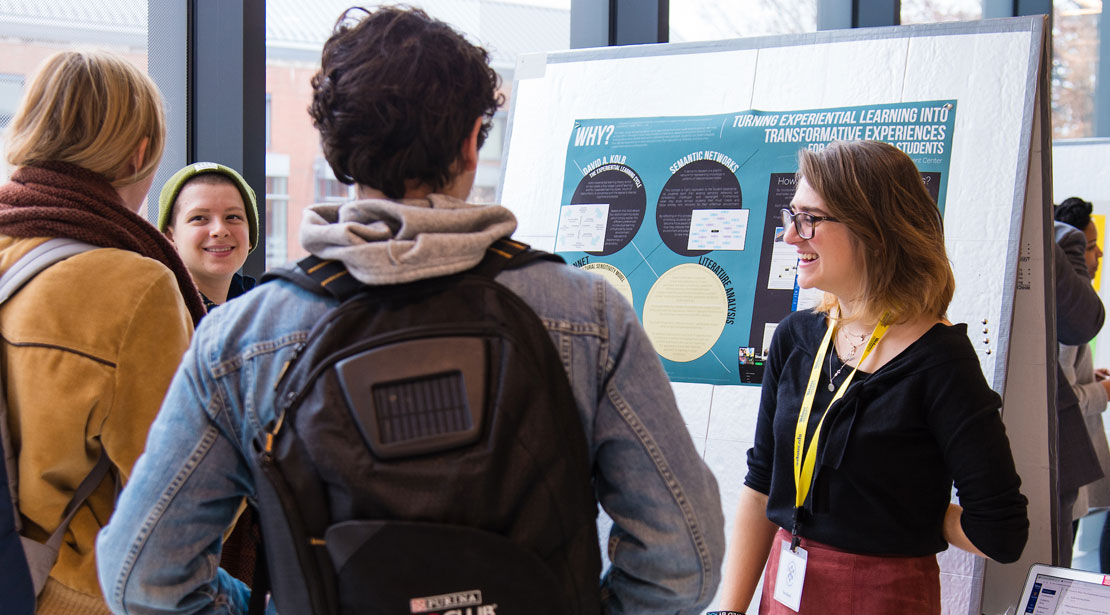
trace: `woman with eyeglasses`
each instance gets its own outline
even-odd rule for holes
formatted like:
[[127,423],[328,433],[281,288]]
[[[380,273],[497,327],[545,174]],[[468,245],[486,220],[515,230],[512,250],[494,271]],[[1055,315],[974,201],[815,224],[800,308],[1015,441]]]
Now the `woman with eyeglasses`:
[[[825,299],[814,309],[792,313],[779,324],[771,344],[753,447],[748,451],[748,472],[733,526],[720,607],[742,613],[751,600],[762,570],[765,574],[759,613],[863,613],[940,614],[940,582],[936,554],[950,545],[1006,563],[1019,558],[1028,534],[1026,504],[999,412],[1001,398],[988,386],[964,324],[953,325],[944,318],[954,290],[954,278],[946,255],[941,217],[911,159],[892,145],[876,142],[835,142],[821,152],[800,151],[796,194],[783,215],[786,242],[798,250],[798,286],[823,290]],[[959,503],[950,502],[953,482]]]

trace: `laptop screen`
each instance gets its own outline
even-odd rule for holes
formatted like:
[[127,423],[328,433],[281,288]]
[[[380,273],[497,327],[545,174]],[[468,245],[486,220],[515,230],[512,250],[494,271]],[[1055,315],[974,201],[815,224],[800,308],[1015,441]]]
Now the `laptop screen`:
[[[1110,614],[1110,577],[1091,574],[1076,575],[1064,569],[1059,575],[1042,572],[1037,572],[1032,580],[1032,587],[1027,589],[1016,613],[1031,615],[1103,615]],[[1081,576],[1085,578],[1067,578]]]

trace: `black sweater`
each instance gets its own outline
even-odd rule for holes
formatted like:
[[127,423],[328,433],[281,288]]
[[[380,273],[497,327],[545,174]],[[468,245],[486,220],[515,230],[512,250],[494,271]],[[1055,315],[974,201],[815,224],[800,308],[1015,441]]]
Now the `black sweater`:
[[[238,273],[234,273],[230,284],[226,300],[229,301],[240,296],[255,287],[256,281],[253,277],[247,276]],[[216,304],[201,292],[201,297],[208,313],[222,304]]]
[[[954,480],[963,510],[962,527],[973,544],[996,561],[1011,562],[1019,558],[1028,535],[1027,500],[1019,491],[1020,483],[999,412],[1001,400],[987,385],[964,325],[937,325],[873,374],[858,373],[844,397],[828,411],[820,443],[814,482],[801,519],[800,536],[855,553],[915,556],[932,554],[948,548],[941,531]],[[747,486],[768,496],[767,518],[790,530],[795,496],[792,461],[792,439],[810,369],[826,328],[825,315],[807,311],[793,313],[783,320],[774,334],[764,379],[754,446],[748,452]],[[829,400],[827,358],[810,420],[810,435]],[[841,383],[851,368],[847,368],[835,381]]]

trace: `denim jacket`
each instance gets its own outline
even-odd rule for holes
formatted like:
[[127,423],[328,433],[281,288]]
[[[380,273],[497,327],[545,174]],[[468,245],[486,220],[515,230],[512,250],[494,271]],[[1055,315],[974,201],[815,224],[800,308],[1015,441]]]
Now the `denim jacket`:
[[[336,302],[282,281],[266,283],[215,311],[202,322],[178,372],[112,520],[97,542],[99,573],[106,600],[116,613],[243,613],[246,609],[250,591],[218,568],[221,535],[231,523],[242,497],[254,498],[255,485],[247,462],[252,439],[274,416],[274,387],[284,364],[312,327]],[[614,522],[607,544],[611,565],[599,583],[605,613],[700,613],[716,593],[724,548],[723,519],[716,481],[696,450],[676,406],[669,380],[631,307],[600,277],[562,265],[543,261],[523,269],[504,272],[497,278],[531,305],[547,327],[569,375],[588,442],[597,500]]]

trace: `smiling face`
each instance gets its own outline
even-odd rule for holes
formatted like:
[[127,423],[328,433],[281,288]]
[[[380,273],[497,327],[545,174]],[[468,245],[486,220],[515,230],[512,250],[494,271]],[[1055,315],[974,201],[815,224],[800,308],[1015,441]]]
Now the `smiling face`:
[[[166,234],[174,243],[183,261],[202,292],[212,300],[225,296],[233,274],[243,266],[249,251],[249,228],[245,206],[239,190],[229,183],[210,183],[190,182],[181,189],[174,205],[172,224],[167,229]],[[223,287],[222,292],[205,290]]]
[[[785,229],[784,241],[796,248],[798,255],[798,285],[803,288],[815,288],[836,295],[842,303],[852,301],[863,291],[863,263],[859,249],[845,224],[831,221],[820,221],[815,223],[813,237],[807,240],[800,237],[792,224]],[[797,213],[804,212],[817,216],[832,216],[824,201],[805,179],[798,180],[796,194],[791,202],[791,208]]]

